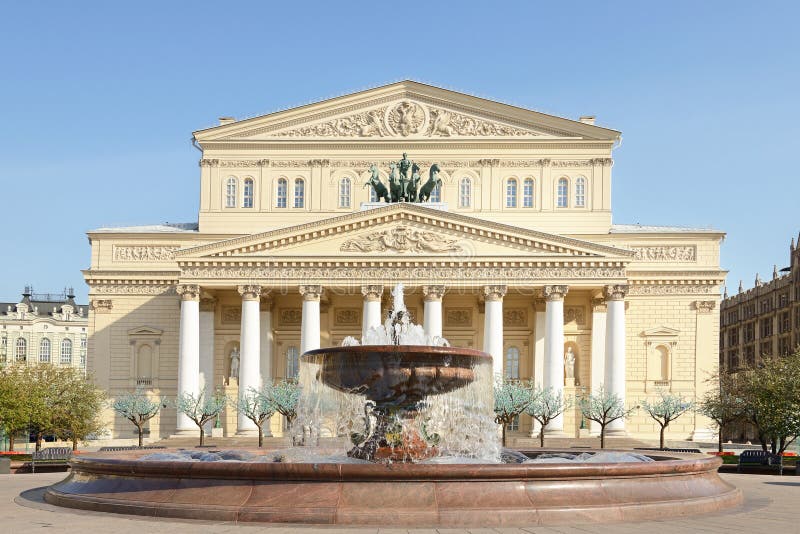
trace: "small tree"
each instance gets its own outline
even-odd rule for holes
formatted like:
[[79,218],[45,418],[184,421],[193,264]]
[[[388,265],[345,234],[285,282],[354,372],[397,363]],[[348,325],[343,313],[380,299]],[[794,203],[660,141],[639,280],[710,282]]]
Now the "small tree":
[[235,400],[232,404],[237,411],[252,421],[258,427],[258,446],[260,449],[263,445],[263,425],[272,417],[276,410],[275,406],[272,401],[272,397],[271,392],[273,388],[271,385],[265,385],[260,391],[250,387],[248,392],[240,398]]
[[200,433],[200,437],[199,446],[203,447],[205,438],[204,426],[207,422],[213,419],[222,412],[227,402],[227,398],[219,392],[209,395],[202,391],[198,396],[187,392],[178,396],[175,403],[177,410],[187,416],[199,427]]
[[84,440],[91,434],[99,432],[105,428],[99,416],[106,399],[106,393],[97,387],[89,380],[82,377],[80,371],[72,370],[71,376],[66,376],[71,379],[69,388],[60,396],[60,400],[52,409],[54,414],[53,425],[53,431],[59,438],[71,441],[73,450],[77,450],[78,440]]
[[501,425],[502,429],[502,444],[505,448],[506,442],[506,431],[507,425],[512,423],[522,412],[526,410],[533,400],[534,390],[527,384],[522,383],[518,380],[498,379],[494,388],[494,411],[496,415],[495,422]]
[[741,420],[744,414],[744,403],[743,399],[736,390],[736,381],[734,376],[729,374],[723,374],[710,378],[717,386],[706,393],[698,405],[698,412],[712,420],[718,430],[718,452],[723,452],[723,430],[735,422]]
[[693,408],[693,402],[686,400],[684,397],[659,390],[659,399],[653,402],[643,401],[642,406],[647,412],[660,426],[660,448],[665,449],[665,430],[671,422]]
[[537,387],[532,397],[533,400],[525,410],[525,412],[540,424],[540,446],[544,448],[544,431],[546,426],[554,419],[565,412],[572,404],[571,399],[565,399],[562,392],[555,392],[552,387],[541,389]]
[[138,446],[143,447],[144,425],[151,419],[156,416],[162,407],[166,406],[166,400],[162,397],[156,401],[149,398],[144,391],[140,389],[136,389],[135,393],[126,393],[120,396],[113,402],[112,407],[114,411],[135,425],[138,433]]
[[286,417],[288,426],[290,426],[297,415],[297,406],[301,392],[301,387],[296,380],[289,380],[285,379],[272,385],[269,391],[269,401],[275,411]]
[[627,418],[637,407],[626,409],[623,402],[617,394],[606,391],[602,386],[598,390],[597,394],[591,394],[587,397],[583,397],[579,399],[579,407],[584,418],[598,423],[601,429],[600,436],[602,449],[605,445],[605,430],[607,425],[618,419]]
[[16,436],[27,430],[30,424],[31,414],[33,407],[30,401],[30,389],[27,382],[27,373],[23,372],[26,368],[14,365],[0,369],[0,423],[9,437],[9,450],[14,451]]

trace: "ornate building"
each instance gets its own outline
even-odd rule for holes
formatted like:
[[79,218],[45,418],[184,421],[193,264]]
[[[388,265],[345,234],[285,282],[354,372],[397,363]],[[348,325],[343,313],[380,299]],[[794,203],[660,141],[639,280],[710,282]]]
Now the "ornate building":
[[0,365],[48,363],[86,369],[88,330],[88,306],[75,304],[72,288],[67,288],[62,294],[34,293],[32,287],[26,286],[20,301],[15,303],[0,303]]
[[[337,344],[382,320],[390,286],[403,281],[410,311],[429,333],[443,335],[454,345],[484,349],[495,358],[495,371],[514,378],[531,379],[571,395],[604,385],[633,404],[663,388],[693,397],[703,394],[705,373],[717,370],[718,300],[725,273],[719,268],[720,231],[612,224],[611,199],[612,152],[621,133],[594,124],[594,117],[569,120],[413,82],[407,81],[246,120],[221,119],[219,126],[195,132],[194,141],[201,153],[199,223],[100,229],[90,232],[92,267],[84,272],[91,298],[89,365],[112,395],[141,385],[166,395],[220,387],[232,394],[272,378],[297,375],[299,355],[312,348]],[[668,427],[673,438],[709,439],[708,420],[689,414]],[[640,413],[612,430],[641,437],[657,436],[655,424]],[[166,410],[152,431],[163,436],[195,429],[191,423]],[[547,429],[554,434],[579,435],[582,423],[574,410]],[[385,202],[395,198],[417,179],[426,202]],[[227,434],[252,432],[246,421],[227,413],[222,424]],[[516,431],[536,433],[524,415]],[[112,424],[116,436],[129,431],[122,420]],[[277,417],[271,431],[282,432]]]
[[723,370],[734,371],[743,368],[754,366],[760,357],[767,355],[785,355],[795,350],[800,344],[800,252],[793,237],[790,245],[789,266],[780,270],[774,265],[771,281],[763,282],[757,274],[754,287],[745,291],[740,280],[738,295],[728,297],[727,292],[721,304],[720,321],[720,366]]

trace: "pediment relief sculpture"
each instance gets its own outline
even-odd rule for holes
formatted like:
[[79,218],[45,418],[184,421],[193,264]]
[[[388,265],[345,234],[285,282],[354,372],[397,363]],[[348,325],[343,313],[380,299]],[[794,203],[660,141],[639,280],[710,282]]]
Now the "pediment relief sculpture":
[[538,136],[542,134],[533,130],[511,126],[499,122],[438,107],[433,107],[411,100],[403,100],[393,104],[289,130],[279,131],[270,134],[276,137],[405,137],[416,136],[439,137],[463,136],[470,137],[493,137]]
[[382,231],[347,240],[341,245],[340,250],[344,252],[381,252],[392,251],[402,253],[410,252],[423,253],[463,252],[464,248],[462,243],[456,239],[448,239],[434,232],[418,230],[410,227],[401,225]]

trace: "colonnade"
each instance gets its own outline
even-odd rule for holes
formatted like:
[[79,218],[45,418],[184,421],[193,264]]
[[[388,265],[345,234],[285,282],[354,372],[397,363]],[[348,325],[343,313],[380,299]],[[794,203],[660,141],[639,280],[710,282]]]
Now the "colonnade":
[[[213,387],[213,311],[201,310],[201,293],[199,285],[181,284],[176,287],[181,299],[178,370],[178,394],[189,393],[196,395]],[[606,390],[625,400],[625,297],[628,285],[609,285],[604,287],[605,317],[593,317],[592,346],[592,390],[603,384]],[[244,395],[251,388],[258,389],[268,373],[271,355],[271,327],[271,314],[260,310],[260,302],[266,293],[262,285],[238,285],[242,301],[240,349],[239,396]],[[542,386],[552,388],[557,393],[564,393],[564,301],[569,289],[567,285],[546,285],[541,288],[540,295],[545,301],[543,322],[537,312],[536,331],[543,327],[543,364],[541,368]],[[503,375],[503,301],[508,289],[503,285],[487,285],[482,288],[484,303],[484,323],[483,350],[492,356],[494,375]],[[302,298],[300,354],[320,347],[320,300],[324,289],[319,285],[303,285],[298,288]],[[442,300],[446,292],[445,285],[428,285],[421,287],[424,298],[424,331],[431,336],[442,336]],[[362,334],[381,323],[381,300],[384,288],[380,285],[363,285],[361,289],[363,300]],[[183,414],[178,414],[177,433],[196,432],[196,425]],[[253,422],[239,414],[237,433],[249,434],[257,431]],[[557,417],[544,429],[547,434],[563,434],[563,417]],[[624,419],[619,419],[607,427],[610,433],[624,433]]]

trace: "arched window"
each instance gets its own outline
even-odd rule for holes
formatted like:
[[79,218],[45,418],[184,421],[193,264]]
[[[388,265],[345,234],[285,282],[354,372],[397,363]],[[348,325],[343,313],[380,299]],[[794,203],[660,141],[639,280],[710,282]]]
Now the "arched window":
[[441,202],[441,183],[438,183],[432,190],[430,195],[429,202]]
[[534,208],[534,182],[532,178],[525,178],[523,185],[523,207],[528,208]]
[[237,181],[235,177],[228,177],[226,185],[226,201],[225,206],[228,208],[236,208],[237,192]]
[[459,208],[469,208],[471,205],[471,193],[472,191],[470,178],[466,177],[462,177],[460,181],[459,188]]
[[23,338],[18,338],[16,342],[16,361],[21,362],[26,361],[27,355],[27,341]]
[[518,186],[516,178],[512,178],[507,181],[506,188],[506,208],[517,208],[517,198]]
[[557,183],[557,199],[556,206],[560,208],[565,208],[569,206],[568,199],[568,182],[567,178],[560,178]]
[[243,202],[242,207],[247,208],[253,208],[254,188],[254,182],[252,178],[247,178],[244,180],[243,191]]
[[304,208],[304,200],[305,196],[304,191],[304,180],[301,178],[296,178],[294,182],[294,208]]
[[297,378],[299,371],[299,349],[295,346],[289,346],[286,355],[287,359],[286,366],[286,378]]
[[64,339],[61,343],[60,363],[63,364],[67,364],[67,365],[72,363],[72,341],[68,339]]
[[514,346],[511,346],[506,350],[504,366],[504,379],[520,379],[520,351],[518,347]]
[[351,205],[351,180],[349,177],[345,177],[340,180],[339,187],[339,208],[349,208]]
[[286,178],[279,178],[277,182],[276,197],[276,208],[287,208],[288,184]]
[[583,176],[576,178],[575,187],[575,207],[585,207],[585,198],[586,184],[586,180]]
[[39,350],[39,363],[49,363],[51,359],[51,341],[47,338],[41,339]]

